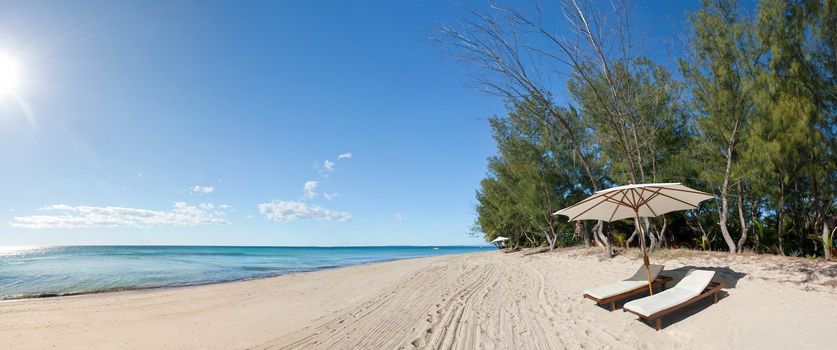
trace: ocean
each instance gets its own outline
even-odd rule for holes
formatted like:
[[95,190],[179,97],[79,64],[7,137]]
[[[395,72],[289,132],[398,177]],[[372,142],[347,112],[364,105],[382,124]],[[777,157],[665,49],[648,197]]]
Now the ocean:
[[428,247],[400,246],[374,247],[252,247],[230,246],[59,246],[25,247],[0,246],[0,300],[66,295],[111,291],[195,285],[270,277],[286,274],[408,258],[487,251],[493,248],[483,247],[450,246]]

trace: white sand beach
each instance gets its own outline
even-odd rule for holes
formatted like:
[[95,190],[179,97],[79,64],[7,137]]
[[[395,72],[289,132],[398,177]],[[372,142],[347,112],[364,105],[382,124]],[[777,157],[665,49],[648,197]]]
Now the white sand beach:
[[14,301],[0,303],[0,348],[9,349],[198,349],[410,349],[414,348],[495,349],[635,349],[785,348],[822,349],[833,347],[834,322],[837,318],[837,264],[771,256],[728,256],[723,253],[668,251],[665,256],[652,256],[652,262],[666,264],[665,274],[673,275],[675,284],[692,266],[717,271],[716,278],[727,285],[717,304],[707,299],[663,319],[664,328],[659,332],[629,313],[598,306],[581,296],[584,289],[629,277],[640,264],[633,251],[612,259],[602,259],[594,250],[572,249],[526,256],[521,253],[503,254],[497,251],[396,261],[216,285]]

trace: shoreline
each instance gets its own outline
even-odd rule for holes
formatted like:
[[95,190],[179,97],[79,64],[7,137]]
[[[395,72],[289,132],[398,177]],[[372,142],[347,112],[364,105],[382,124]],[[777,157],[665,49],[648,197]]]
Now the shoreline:
[[[602,258],[595,249],[582,248],[527,255],[522,252],[507,254],[491,251],[406,259],[217,284],[90,294],[55,298],[21,299],[0,304],[0,348],[125,349],[152,348],[186,349],[389,348],[418,349],[493,349],[526,348],[559,349],[594,348],[634,349],[651,344],[659,348],[828,348],[832,317],[837,313],[837,264],[778,257],[767,259],[696,252],[676,252],[667,256],[652,256],[652,263],[665,264],[665,272],[677,280],[694,267],[716,271],[716,278],[727,285],[717,303],[697,303],[665,318],[662,332],[629,314],[600,307],[582,297],[582,290],[633,275],[640,263],[631,250],[611,259]],[[796,323],[806,327],[787,327]]]
[[213,282],[173,285],[154,286],[144,287],[129,287],[88,291],[61,293],[46,293],[8,298],[0,298],[0,304],[14,302],[18,302],[30,300],[39,300],[98,295],[103,294],[141,292],[149,292],[157,290],[184,289],[184,288],[210,286],[215,285],[270,279],[286,276],[310,273],[329,270],[349,268],[358,266],[378,264],[396,261],[429,258],[444,256],[472,254],[480,254],[485,252],[469,252],[465,253],[459,253],[401,258],[388,259],[335,266],[319,267],[304,271],[297,271],[272,275],[256,277],[214,281]]

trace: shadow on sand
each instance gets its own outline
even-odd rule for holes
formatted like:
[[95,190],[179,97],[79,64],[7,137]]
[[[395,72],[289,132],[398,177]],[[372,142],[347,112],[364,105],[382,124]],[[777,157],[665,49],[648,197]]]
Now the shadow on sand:
[[[714,282],[723,282],[725,286],[721,291],[717,293],[719,303],[729,294],[724,290],[736,288],[738,281],[747,275],[745,273],[737,272],[727,267],[685,266],[671,270],[664,270],[661,275],[671,276],[674,280],[665,286],[670,288],[676,285],[686,274],[689,270],[694,269],[706,270],[715,272],[713,279]],[[713,304],[713,297],[708,297],[668,315],[664,316],[663,327],[673,324],[690,317],[709,307]],[[634,295],[622,300],[616,302],[617,311],[623,307],[625,303],[649,296],[647,291],[643,293]],[[601,309],[610,311],[610,304],[598,305]],[[654,288],[655,294],[663,290],[661,288]],[[644,322],[649,327],[654,328],[653,323],[648,323]]]

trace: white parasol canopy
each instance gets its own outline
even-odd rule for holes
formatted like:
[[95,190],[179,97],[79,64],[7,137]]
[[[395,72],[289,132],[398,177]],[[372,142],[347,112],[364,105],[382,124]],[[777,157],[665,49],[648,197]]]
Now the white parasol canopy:
[[682,210],[697,209],[700,202],[714,197],[714,195],[689,188],[679,183],[653,183],[649,184],[626,185],[599,191],[586,199],[569,207],[557,211],[554,215],[563,215],[569,217],[569,221],[586,220],[601,220],[609,222],[628,218],[645,217],[655,217],[669,212]]
[[501,242],[509,240],[510,239],[506,237],[500,236],[490,242],[490,243],[494,243]]

